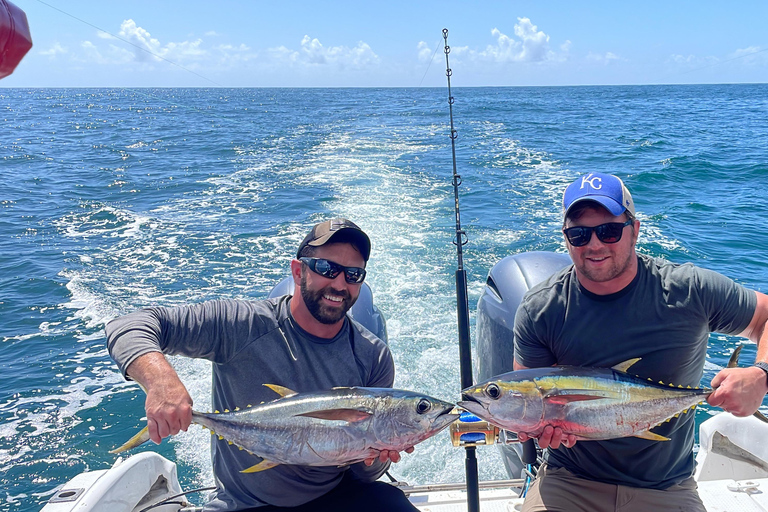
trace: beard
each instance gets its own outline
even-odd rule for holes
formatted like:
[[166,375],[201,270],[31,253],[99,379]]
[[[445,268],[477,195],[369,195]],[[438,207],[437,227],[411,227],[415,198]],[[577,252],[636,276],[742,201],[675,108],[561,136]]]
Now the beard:
[[613,255],[613,264],[606,268],[598,270],[594,270],[582,262],[577,265],[577,269],[588,279],[594,282],[606,282],[616,278],[626,271],[632,265],[632,258],[636,258],[636,254],[628,253],[625,258],[618,260],[618,255]]
[[[348,291],[338,291],[329,286],[315,291],[309,289],[306,282],[306,278],[303,274],[300,281],[300,289],[302,298],[312,316],[321,323],[330,325],[334,324],[343,319],[349,309],[352,307],[356,300],[352,298]],[[343,299],[339,308],[331,308],[323,303],[323,296],[326,295]]]

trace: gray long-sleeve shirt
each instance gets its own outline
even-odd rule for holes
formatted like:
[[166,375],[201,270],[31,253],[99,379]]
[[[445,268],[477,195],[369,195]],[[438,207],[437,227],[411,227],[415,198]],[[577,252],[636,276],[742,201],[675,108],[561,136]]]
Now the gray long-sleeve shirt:
[[[262,301],[219,300],[175,308],[147,308],[112,320],[106,327],[108,350],[125,376],[129,365],[143,354],[159,351],[165,354],[202,358],[213,361],[213,405],[216,410],[229,410],[278,398],[265,384],[277,384],[301,393],[342,386],[392,387],[394,380],[394,365],[390,351],[384,342],[348,317],[338,335],[332,339],[317,338],[300,328],[290,314],[290,295]],[[206,511],[231,511],[271,504],[281,506],[296,506],[321,496],[335,487],[349,468],[361,479],[372,481],[382,475],[389,465],[376,461],[370,468],[361,463],[344,468],[281,465],[262,472],[245,474],[239,472],[256,464],[260,459],[212,436],[212,457],[217,489],[205,507]]]

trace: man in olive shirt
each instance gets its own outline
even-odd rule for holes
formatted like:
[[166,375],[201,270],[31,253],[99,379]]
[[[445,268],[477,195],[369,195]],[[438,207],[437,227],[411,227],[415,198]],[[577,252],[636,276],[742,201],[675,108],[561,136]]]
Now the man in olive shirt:
[[[637,254],[635,248],[640,226],[629,191],[618,177],[594,172],[576,179],[563,195],[565,241],[573,264],[530,290],[521,303],[515,317],[515,369],[561,365],[610,367],[632,358],[641,358],[632,367],[633,374],[676,385],[697,387],[702,376],[710,331],[745,336],[758,343],[756,367],[725,369],[714,377],[708,402],[741,417],[755,413],[768,389],[765,370],[768,359],[768,296],[743,287],[717,273],[688,264],[681,265]],[[632,511],[663,510],[705,511],[693,479],[694,414],[685,414],[655,428],[654,432],[671,440],[661,442],[632,437],[600,441],[580,441],[549,425],[538,437],[540,447],[547,448],[546,463],[526,497],[523,511]],[[521,432],[522,441],[529,437]]]
[[[213,405],[216,410],[229,410],[278,398],[265,384],[280,385],[301,393],[343,386],[392,387],[395,367],[387,344],[345,315],[357,298],[366,274],[365,267],[370,254],[370,238],[356,225],[347,219],[335,219],[315,225],[300,245],[290,269],[295,283],[295,294],[262,301],[221,300],[174,308],[149,308],[112,320],[106,327],[109,351],[126,377],[140,382],[148,393],[145,406],[150,437],[154,442],[187,429],[191,422],[192,399],[163,354],[203,358],[213,361]],[[399,452],[383,450],[378,457],[346,467],[327,467],[280,465],[261,472],[245,474],[240,472],[259,461],[246,451],[212,437],[212,458],[217,487],[204,508],[206,512],[225,512],[257,508],[261,512],[284,509],[299,512],[327,510],[342,511],[416,511],[401,491],[387,483],[376,481],[392,463],[401,460]]]

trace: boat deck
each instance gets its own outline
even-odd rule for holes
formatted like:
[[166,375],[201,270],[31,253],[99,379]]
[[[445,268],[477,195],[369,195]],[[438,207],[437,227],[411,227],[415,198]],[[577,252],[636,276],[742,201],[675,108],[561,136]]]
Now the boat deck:
[[[437,485],[409,486],[401,487],[414,505],[422,512],[467,512],[467,494],[464,484],[435,484]],[[480,482],[480,492],[481,512],[512,512],[521,511],[523,499],[519,497],[520,490],[523,484],[523,480],[512,480]]]

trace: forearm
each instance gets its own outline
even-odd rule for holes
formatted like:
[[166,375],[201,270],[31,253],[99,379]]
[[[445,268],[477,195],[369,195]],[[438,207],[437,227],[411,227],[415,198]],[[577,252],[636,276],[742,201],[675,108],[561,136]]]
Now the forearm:
[[146,392],[153,389],[166,389],[171,388],[180,383],[180,379],[173,368],[161,352],[148,352],[138,357],[127,367],[126,376],[139,383]]

